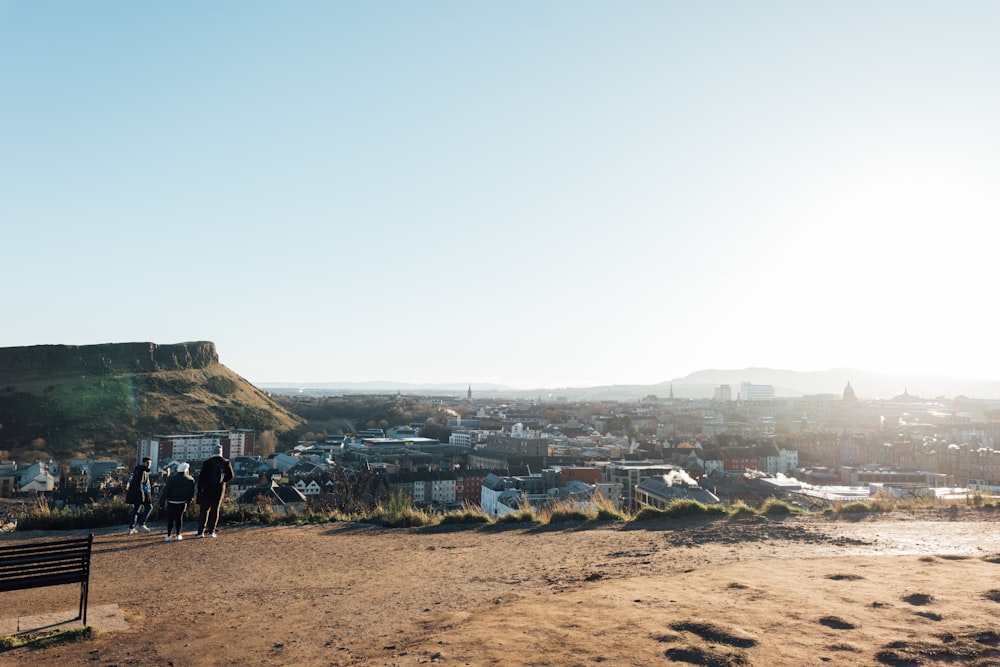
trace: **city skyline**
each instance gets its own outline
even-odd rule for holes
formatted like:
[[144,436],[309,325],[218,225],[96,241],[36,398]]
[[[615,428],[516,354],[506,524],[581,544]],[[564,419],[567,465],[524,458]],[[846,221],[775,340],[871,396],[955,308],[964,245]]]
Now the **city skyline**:
[[1000,213],[1000,93],[993,84],[1000,64],[1000,3],[793,3],[570,2],[485,4],[193,2],[137,5],[0,0],[0,79],[7,93],[0,114],[0,215],[5,222],[0,277],[6,286],[0,346],[213,340],[222,362],[256,384],[328,382],[493,383],[516,388],[654,384],[704,369],[766,367],[806,372],[848,367],[883,373],[937,374],[970,379],[1000,379],[989,302]]

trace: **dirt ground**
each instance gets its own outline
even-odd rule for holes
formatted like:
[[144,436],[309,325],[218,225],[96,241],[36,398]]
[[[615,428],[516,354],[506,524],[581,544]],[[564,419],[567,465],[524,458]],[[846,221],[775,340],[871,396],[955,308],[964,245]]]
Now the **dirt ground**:
[[[961,510],[924,512],[852,519],[825,517],[656,522],[632,525],[567,524],[551,527],[487,527],[444,530],[389,530],[353,525],[222,529],[218,538],[165,543],[161,532],[128,536],[121,530],[96,533],[89,605],[119,604],[130,630],[40,649],[22,648],[0,653],[0,665],[418,665],[880,665],[1000,665],[1000,511]],[[78,588],[65,586],[0,594],[0,618],[74,608]],[[65,533],[16,533],[0,537],[0,543],[54,538]]]

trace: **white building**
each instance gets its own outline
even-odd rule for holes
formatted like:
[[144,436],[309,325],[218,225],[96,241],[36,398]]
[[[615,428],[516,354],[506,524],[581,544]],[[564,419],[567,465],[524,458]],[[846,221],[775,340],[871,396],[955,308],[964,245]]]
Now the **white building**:
[[452,433],[449,438],[449,445],[473,447],[477,441],[476,435],[472,433]]
[[740,386],[740,398],[745,401],[750,400],[766,400],[775,398],[774,387],[771,385],[756,385],[749,382],[742,382]]
[[323,489],[316,479],[312,479],[308,483],[304,480],[300,479],[293,486],[302,493],[306,497],[318,496]]
[[39,461],[23,469],[16,471],[19,477],[18,490],[22,492],[36,491],[37,492],[50,492],[54,490],[57,482],[58,465],[51,461],[48,462]]

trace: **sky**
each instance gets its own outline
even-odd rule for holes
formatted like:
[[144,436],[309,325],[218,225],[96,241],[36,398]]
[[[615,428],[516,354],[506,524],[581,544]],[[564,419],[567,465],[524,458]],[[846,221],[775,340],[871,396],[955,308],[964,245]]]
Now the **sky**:
[[1000,210],[1000,1],[672,2],[562,0],[494,2],[417,2],[0,0],[0,346],[213,340],[223,363],[253,383],[306,382],[496,383],[521,388],[659,383],[703,369],[762,367],[806,371],[842,368],[1000,380],[997,327],[997,270]]

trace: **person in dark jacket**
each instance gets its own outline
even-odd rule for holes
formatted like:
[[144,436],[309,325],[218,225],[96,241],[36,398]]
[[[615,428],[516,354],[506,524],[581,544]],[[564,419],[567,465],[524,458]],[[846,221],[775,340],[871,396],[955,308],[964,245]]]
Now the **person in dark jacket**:
[[166,541],[171,541],[171,532],[177,536],[173,539],[177,541],[182,540],[182,521],[187,505],[195,496],[196,483],[194,479],[189,473],[189,463],[183,462],[178,465],[175,473],[171,475],[163,488],[160,498],[160,509],[166,507],[168,519]]
[[198,502],[200,509],[199,524],[196,538],[203,538],[207,533],[209,537],[215,538],[221,503],[224,497],[227,484],[235,475],[230,461],[222,456],[223,451],[221,445],[216,445],[213,456],[203,463],[197,482]]
[[150,481],[151,457],[144,457],[139,465],[135,466],[126,494],[126,502],[133,505],[128,532],[129,535],[137,533],[137,528],[145,532],[149,531],[147,524],[152,508]]

